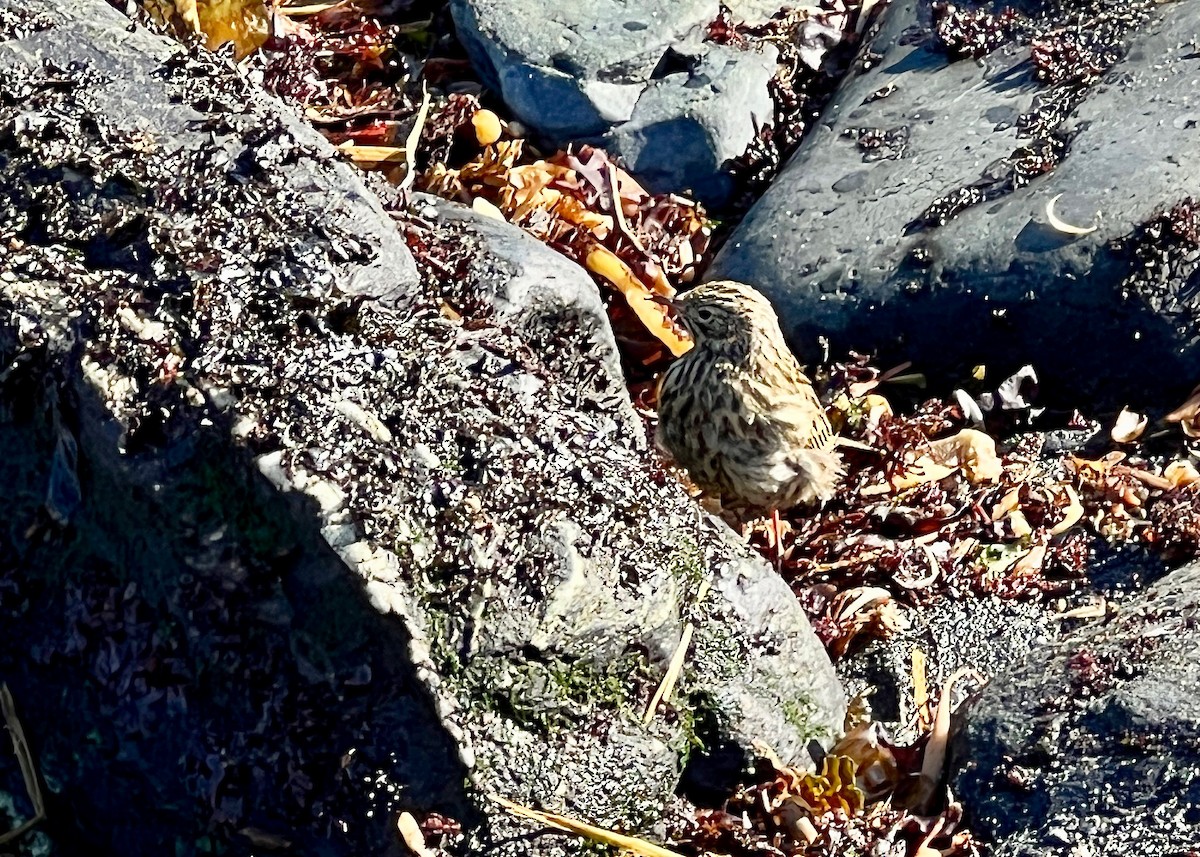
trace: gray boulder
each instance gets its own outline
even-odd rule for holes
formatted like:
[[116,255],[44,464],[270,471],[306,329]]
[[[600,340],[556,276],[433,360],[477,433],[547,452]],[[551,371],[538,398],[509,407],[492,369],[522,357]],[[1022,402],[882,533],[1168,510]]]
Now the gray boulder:
[[[580,850],[571,840],[512,838],[528,830],[485,799],[492,793],[635,831],[653,824],[687,764],[704,779],[704,746],[742,761],[753,737],[797,761],[840,728],[845,701],[830,664],[787,586],[720,523],[702,514],[674,480],[646,464],[647,444],[625,392],[601,299],[585,273],[515,229],[427,199],[400,225],[322,138],[216,58],[140,32],[101,0],[68,6],[0,1],[0,439],[6,488],[0,508],[0,602],[13,616],[0,647],[0,675],[15,690],[58,823],[40,834],[68,853],[247,853],[287,841],[302,854],[382,853],[395,845],[395,814],[441,812],[464,824],[456,853],[555,854]],[[674,701],[643,726],[642,712],[688,622],[696,634]],[[26,810],[20,776],[9,757],[0,762],[0,805]]]
[[[597,289],[578,265],[507,223],[480,215],[465,206],[423,194],[418,196],[418,214],[428,214],[448,234],[460,235],[468,249],[465,260],[470,275],[457,281],[462,292],[443,291],[443,297],[488,316],[491,320],[515,331],[540,352],[553,354],[562,348],[563,333],[581,328],[591,343],[592,365],[563,363],[562,368],[587,368],[588,376],[579,380],[585,390],[602,400],[631,444],[642,446],[645,434],[622,382],[623,374],[615,341],[607,328],[606,312]],[[403,206],[393,186],[379,182],[375,188],[391,207]]]
[[725,163],[741,155],[762,126],[771,123],[774,107],[766,85],[776,71],[777,50],[769,45],[756,52],[721,45],[702,44],[691,55],[692,68],[655,79],[642,92],[628,120],[616,126],[604,137],[604,148],[621,154],[631,171],[650,189],[664,192],[689,188],[702,200],[716,203],[727,199],[734,190],[731,176],[722,169]]
[[[598,141],[625,158],[635,174],[657,193],[693,189],[706,203],[721,204],[732,190],[722,165],[745,152],[760,127],[773,121],[773,109],[766,85],[775,72],[776,50],[745,50],[703,42],[705,29],[720,13],[716,0],[677,2],[666,0],[602,0],[594,3],[562,4],[552,9],[532,0],[452,0],[451,7],[460,37],[485,83],[499,94],[516,116],[558,146],[577,140]],[[735,16],[758,22],[773,15],[772,2],[732,4]]]
[[764,24],[782,10],[789,8],[797,8],[796,4],[789,3],[784,0],[730,0],[721,4],[730,9],[733,19],[754,26]]
[[518,117],[557,140],[602,133],[615,123],[627,121],[656,67],[670,49],[716,18],[719,8],[716,0],[692,0],[682,3],[658,0],[633,4],[617,0],[585,4],[564,4],[549,10],[544,3],[519,0],[455,0],[450,4],[458,31],[485,83],[500,94]]
[[957,737],[955,792],[971,813],[971,829],[993,843],[996,853],[1020,857],[1124,853],[1132,849],[1148,854],[1184,854],[1200,845],[1200,658],[1194,640],[1200,616],[1200,565],[1192,564],[1171,574],[1108,618],[1072,633],[1058,643],[1034,651],[1017,666],[995,676],[967,711],[967,721]]
[[[880,30],[864,48],[862,67],[848,77],[795,157],[727,241],[707,276],[744,280],[764,290],[776,305],[796,348],[812,355],[817,334],[830,336],[834,352],[877,351],[883,363],[913,359],[923,371],[950,375],[983,362],[999,377],[1027,361],[1036,364],[1045,389],[1070,396],[1070,402],[1172,404],[1200,375],[1200,350],[1195,349],[1197,239],[1174,236],[1173,227],[1189,233],[1190,214],[1164,225],[1158,217],[1200,186],[1200,149],[1195,144],[1195,62],[1192,41],[1200,10],[1195,0],[1159,6],[1129,38],[1128,54],[1077,99],[1071,83],[1053,86],[1035,81],[1029,48],[1008,44],[980,59],[951,61],[932,40],[924,0],[908,0],[886,10]],[[1080,7],[1082,40],[1096,35],[1119,51],[1121,27],[1111,15],[1139,15],[1139,6],[1114,10],[1101,27],[1099,5]],[[1056,145],[1055,132],[1067,143],[1067,156],[1049,174],[1037,175],[1040,147]],[[1095,231],[1085,235],[1065,234],[1049,225],[1046,207],[1055,198],[1060,219]],[[1024,170],[1036,175],[1012,191],[1013,176]],[[951,216],[961,200],[983,200]],[[1024,123],[1035,129],[1031,138],[1017,134]]]

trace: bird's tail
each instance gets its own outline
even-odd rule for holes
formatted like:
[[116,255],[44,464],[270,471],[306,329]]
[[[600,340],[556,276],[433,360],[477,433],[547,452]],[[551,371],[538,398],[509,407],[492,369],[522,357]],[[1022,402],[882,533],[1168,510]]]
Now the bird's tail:
[[807,504],[817,502],[823,504],[835,496],[841,481],[845,474],[844,466],[840,455],[832,449],[813,449],[804,450],[798,457],[797,464],[808,476],[799,502]]

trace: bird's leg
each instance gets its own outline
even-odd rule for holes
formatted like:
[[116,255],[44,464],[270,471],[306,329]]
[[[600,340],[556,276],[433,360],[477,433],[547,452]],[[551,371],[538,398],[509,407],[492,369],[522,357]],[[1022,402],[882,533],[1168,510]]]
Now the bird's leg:
[[779,509],[772,509],[772,527],[775,552],[774,559],[774,567],[778,574],[782,569],[783,554],[782,537],[782,526]]

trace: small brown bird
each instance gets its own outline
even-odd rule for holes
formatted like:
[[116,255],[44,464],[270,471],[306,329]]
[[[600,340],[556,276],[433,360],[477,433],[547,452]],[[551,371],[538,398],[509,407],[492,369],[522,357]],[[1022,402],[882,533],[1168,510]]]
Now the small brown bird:
[[751,286],[728,281],[705,283],[672,300],[663,299],[692,338],[695,346],[670,366],[661,381],[658,396],[658,440],[703,491],[720,494],[724,504],[777,513],[797,505],[826,501],[832,497],[844,472],[831,426],[810,382],[784,340],[776,314],[765,297]]

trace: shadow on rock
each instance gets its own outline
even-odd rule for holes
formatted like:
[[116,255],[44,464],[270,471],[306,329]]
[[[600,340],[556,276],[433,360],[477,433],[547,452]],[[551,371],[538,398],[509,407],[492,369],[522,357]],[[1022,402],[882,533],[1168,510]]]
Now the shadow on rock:
[[[5,485],[0,538],[0,603],[8,617],[0,651],[0,674],[13,691],[50,795],[49,819],[33,835],[53,841],[60,853],[203,853],[214,835],[239,854],[286,839],[301,853],[379,853],[396,839],[391,820],[400,809],[436,811],[471,825],[480,819],[463,792],[467,773],[413,669],[402,627],[375,611],[336,555],[318,538],[312,501],[279,495],[249,468],[245,453],[230,447],[228,422],[180,413],[195,431],[168,446],[129,454],[98,396],[76,370],[26,358],[13,366],[11,341],[2,349],[9,367],[0,402],[0,475]],[[4,790],[17,796],[24,792],[11,757],[4,757]],[[78,505],[64,505],[62,491],[47,493],[55,482],[73,482]],[[76,461],[64,461],[55,448],[64,437],[78,449]]]

